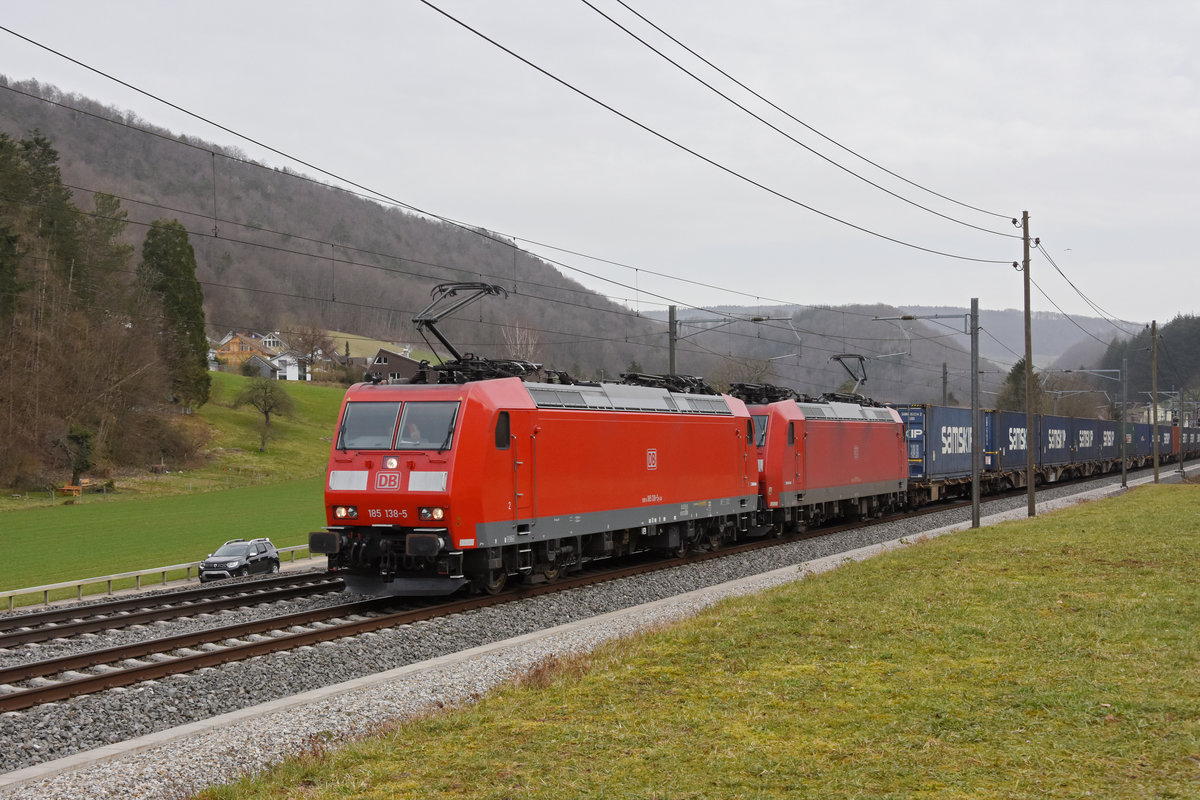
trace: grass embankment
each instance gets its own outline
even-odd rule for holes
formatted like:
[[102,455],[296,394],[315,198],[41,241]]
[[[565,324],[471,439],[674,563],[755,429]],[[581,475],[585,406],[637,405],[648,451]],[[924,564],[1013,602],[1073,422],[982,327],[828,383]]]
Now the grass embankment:
[[889,798],[1196,797],[1200,790],[1200,673],[1196,635],[1200,620],[1200,487],[1164,485],[1019,523],[946,537],[757,596],[730,601],[691,621],[604,648],[588,658],[562,658],[524,684],[494,692],[472,706],[399,726],[387,734],[324,755],[300,758],[262,777],[206,791],[201,798],[630,798]]
[[295,383],[280,384],[292,397],[296,409],[290,417],[272,418],[273,435],[265,452],[258,451],[262,415],[250,406],[233,408],[233,401],[247,378],[214,372],[212,398],[187,421],[206,441],[207,463],[192,469],[159,474],[147,472],[117,478],[114,493],[86,494],[71,502],[45,493],[0,500],[0,519],[6,551],[0,577],[0,589],[12,589],[193,561],[206,556],[227,538],[269,536],[278,547],[307,543],[307,532],[322,527],[322,480],[343,388]]
[[[343,352],[348,345],[351,357],[373,357],[377,354],[379,349],[386,349],[395,352],[401,352],[406,345],[387,341],[374,339],[338,331],[330,331],[329,335],[334,344],[334,348],[338,353]],[[410,352],[410,357],[418,361],[425,359],[435,360],[434,354],[427,350],[413,347]]]

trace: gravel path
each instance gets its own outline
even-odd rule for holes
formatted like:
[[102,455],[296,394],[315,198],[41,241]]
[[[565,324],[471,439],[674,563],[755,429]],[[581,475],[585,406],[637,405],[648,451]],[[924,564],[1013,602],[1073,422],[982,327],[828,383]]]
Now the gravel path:
[[[337,741],[367,732],[383,721],[404,718],[423,709],[467,702],[554,654],[586,652],[602,642],[691,614],[728,594],[752,591],[799,576],[796,566],[963,522],[970,519],[968,510],[910,518],[724,559],[688,565],[668,572],[617,581],[259,658],[21,712],[0,715],[0,793],[7,797],[181,798],[324,741]],[[77,754],[71,761],[86,764],[99,755],[87,751],[147,736],[144,741],[115,749],[135,751],[85,766],[64,762],[22,772],[12,772]],[[1039,492],[1039,509],[1056,496],[1110,491],[1112,480]],[[1009,509],[1014,516],[1024,516],[1024,497],[985,505],[985,516]],[[355,691],[316,701],[324,687],[356,680]],[[71,771],[27,783],[36,774],[63,768]],[[276,710],[265,715],[259,704],[273,702]]]

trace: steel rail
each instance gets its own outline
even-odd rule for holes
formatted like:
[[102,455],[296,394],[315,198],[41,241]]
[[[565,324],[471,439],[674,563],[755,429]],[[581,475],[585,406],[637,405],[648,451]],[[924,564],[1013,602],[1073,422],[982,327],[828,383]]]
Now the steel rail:
[[189,602],[195,600],[236,595],[271,587],[296,585],[301,583],[328,582],[333,580],[325,572],[309,571],[309,572],[278,575],[256,580],[205,586],[195,588],[157,593],[152,595],[140,594],[134,597],[89,604],[72,604],[30,613],[0,615],[0,632],[21,628],[51,624],[65,620],[74,620],[89,616],[120,613],[127,610]]

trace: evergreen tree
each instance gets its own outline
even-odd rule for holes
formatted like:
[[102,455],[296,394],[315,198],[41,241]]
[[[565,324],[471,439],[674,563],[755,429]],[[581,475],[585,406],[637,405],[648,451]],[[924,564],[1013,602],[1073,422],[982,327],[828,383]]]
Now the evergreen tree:
[[[1015,411],[1026,411],[1025,374],[1025,361],[1022,356],[1010,371],[1000,392],[997,397],[997,407],[1002,410]],[[1038,379],[1038,375],[1035,369],[1034,374],[1033,399],[1033,412],[1042,414],[1044,410],[1044,391]]]
[[162,319],[159,327],[160,347],[170,375],[173,398],[189,408],[198,407],[208,400],[211,380],[207,364],[207,344],[202,289],[196,277],[196,260],[186,229],[176,220],[156,220],[147,234],[142,250],[142,259],[137,271],[142,286],[161,304]]
[[124,288],[116,279],[116,273],[127,266],[135,249],[121,239],[126,227],[127,212],[121,208],[118,200],[110,195],[98,192],[93,196],[94,212],[86,221],[81,232],[82,260],[75,268],[72,282],[74,293],[89,304],[115,292],[123,293]]
[[0,324],[11,318],[16,309],[19,295],[25,288],[20,275],[20,264],[19,237],[11,233],[7,227],[0,225]]

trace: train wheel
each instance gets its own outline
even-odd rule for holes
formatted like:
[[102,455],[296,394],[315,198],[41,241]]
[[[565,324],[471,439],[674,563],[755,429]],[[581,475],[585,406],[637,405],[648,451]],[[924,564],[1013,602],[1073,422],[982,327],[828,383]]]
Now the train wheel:
[[485,575],[476,580],[476,586],[483,592],[489,595],[497,595],[503,590],[507,582],[508,575],[504,569],[489,570]]
[[552,566],[548,565],[542,568],[541,573],[547,583],[554,583],[562,576],[563,572],[562,566],[554,565]]

